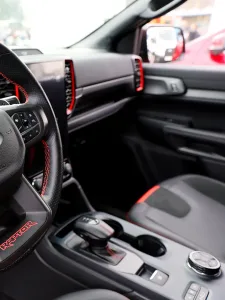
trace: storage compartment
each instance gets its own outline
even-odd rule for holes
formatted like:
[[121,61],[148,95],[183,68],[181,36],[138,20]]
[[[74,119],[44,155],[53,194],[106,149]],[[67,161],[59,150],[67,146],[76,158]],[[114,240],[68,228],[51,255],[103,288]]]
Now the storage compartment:
[[162,242],[157,238],[149,235],[142,235],[137,237],[133,237],[133,236],[127,234],[123,234],[118,238],[130,244],[131,246],[140,251],[154,257],[158,257],[163,256],[166,252],[166,248]]
[[150,235],[142,235],[135,237],[125,232],[124,231],[122,226],[119,222],[109,219],[108,220],[104,220],[104,223],[105,222],[115,230],[114,237],[115,237],[129,244],[134,248],[142,252],[154,257],[158,257],[163,256],[166,252],[166,248],[164,244],[157,238]]

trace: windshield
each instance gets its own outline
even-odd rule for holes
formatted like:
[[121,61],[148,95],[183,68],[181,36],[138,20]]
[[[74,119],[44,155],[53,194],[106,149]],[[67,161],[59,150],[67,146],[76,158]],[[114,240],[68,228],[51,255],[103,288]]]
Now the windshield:
[[9,46],[43,48],[62,48],[74,44],[85,37],[126,8],[128,6],[136,0],[0,0],[0,41]]

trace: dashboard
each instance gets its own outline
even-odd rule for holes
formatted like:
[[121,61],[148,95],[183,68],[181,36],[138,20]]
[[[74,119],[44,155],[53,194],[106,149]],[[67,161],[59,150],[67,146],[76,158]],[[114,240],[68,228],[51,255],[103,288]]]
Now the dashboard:
[[[133,55],[125,55],[103,52],[98,52],[88,49],[79,49],[72,52],[68,51],[62,54],[50,54],[27,55],[19,57],[28,67],[42,86],[50,101],[57,119],[62,139],[64,158],[67,158],[69,135],[72,132],[109,116],[119,111],[125,104],[134,99],[144,88],[144,77],[141,58]],[[0,105],[2,105],[1,99],[8,96],[10,101],[15,95],[22,104],[26,101],[24,93],[17,85],[13,84],[0,76]],[[40,171],[39,169],[42,164],[42,155],[37,146],[31,151],[32,155],[28,159],[28,169],[31,176]]]

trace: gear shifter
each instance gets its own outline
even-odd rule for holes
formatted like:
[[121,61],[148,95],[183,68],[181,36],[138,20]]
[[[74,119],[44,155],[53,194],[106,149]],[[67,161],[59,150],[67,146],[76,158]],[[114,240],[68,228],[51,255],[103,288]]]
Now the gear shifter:
[[77,234],[88,242],[92,248],[104,248],[107,246],[109,239],[113,236],[114,232],[113,228],[112,228],[103,221],[87,216],[82,216],[75,222],[74,226],[74,230]]
[[89,216],[82,216],[75,221],[74,226],[74,232],[89,243],[89,250],[96,255],[101,258],[114,265],[118,264],[123,258],[127,254],[122,251],[117,247],[108,242],[114,233],[114,229],[107,224],[103,221]]

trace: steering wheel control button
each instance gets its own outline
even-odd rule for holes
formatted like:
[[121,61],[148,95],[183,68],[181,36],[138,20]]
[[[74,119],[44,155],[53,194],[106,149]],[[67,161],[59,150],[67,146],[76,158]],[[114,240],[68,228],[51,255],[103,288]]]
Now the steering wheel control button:
[[18,114],[14,114],[13,117],[12,116],[14,122],[19,130],[22,128],[22,123],[20,118]]
[[157,270],[151,275],[150,280],[150,281],[157,284],[158,285],[163,286],[168,280],[169,276],[166,274],[158,270]]
[[188,258],[187,264],[189,268],[190,268],[199,275],[204,276],[213,277],[217,277],[221,275],[221,265],[219,261],[213,256],[210,254],[200,251],[193,251],[195,252],[191,252]]
[[31,126],[35,126],[38,122],[36,117],[33,112],[30,112],[26,115],[28,115],[29,123],[30,121]]
[[37,126],[33,129],[34,137],[37,136],[40,132],[40,128],[41,127]]

